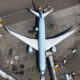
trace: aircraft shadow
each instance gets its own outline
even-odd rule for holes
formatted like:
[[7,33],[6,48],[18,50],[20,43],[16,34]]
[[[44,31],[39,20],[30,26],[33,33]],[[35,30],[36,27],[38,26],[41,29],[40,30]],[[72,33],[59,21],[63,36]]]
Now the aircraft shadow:
[[71,27],[67,29],[51,37],[49,37],[46,39],[56,38],[68,32],[72,27]]

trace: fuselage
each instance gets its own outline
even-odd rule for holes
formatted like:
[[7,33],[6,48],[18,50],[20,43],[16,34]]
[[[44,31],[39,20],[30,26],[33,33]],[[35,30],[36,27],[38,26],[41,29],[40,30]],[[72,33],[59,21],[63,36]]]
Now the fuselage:
[[44,75],[46,67],[46,63],[45,50],[45,24],[44,20],[43,13],[40,12],[39,22],[38,29],[39,32],[37,33],[39,34],[38,38],[38,42],[39,54],[39,61],[40,71],[42,75]]

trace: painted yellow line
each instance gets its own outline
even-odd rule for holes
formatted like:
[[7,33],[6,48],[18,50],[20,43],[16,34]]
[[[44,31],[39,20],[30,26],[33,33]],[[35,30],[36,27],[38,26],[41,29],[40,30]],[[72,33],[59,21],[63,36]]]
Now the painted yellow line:
[[35,80],[35,65],[33,69],[34,71],[34,80]]

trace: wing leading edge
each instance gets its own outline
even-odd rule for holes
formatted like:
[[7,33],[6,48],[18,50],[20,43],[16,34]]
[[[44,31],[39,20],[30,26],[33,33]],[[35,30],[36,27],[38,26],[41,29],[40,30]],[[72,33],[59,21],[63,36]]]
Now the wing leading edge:
[[76,31],[78,29],[74,29],[74,30],[66,33],[60,36],[55,38],[49,39],[46,40],[46,50],[47,50],[56,45],[62,41],[66,38],[68,37]]

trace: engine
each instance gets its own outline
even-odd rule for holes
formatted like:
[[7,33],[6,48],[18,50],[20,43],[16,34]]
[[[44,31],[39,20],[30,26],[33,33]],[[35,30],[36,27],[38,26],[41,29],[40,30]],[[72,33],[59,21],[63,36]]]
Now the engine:
[[55,46],[51,48],[51,52],[55,53],[57,51]]
[[38,31],[38,27],[37,28],[36,26],[35,31]]
[[27,50],[30,55],[33,51],[33,48],[30,46],[29,45]]

